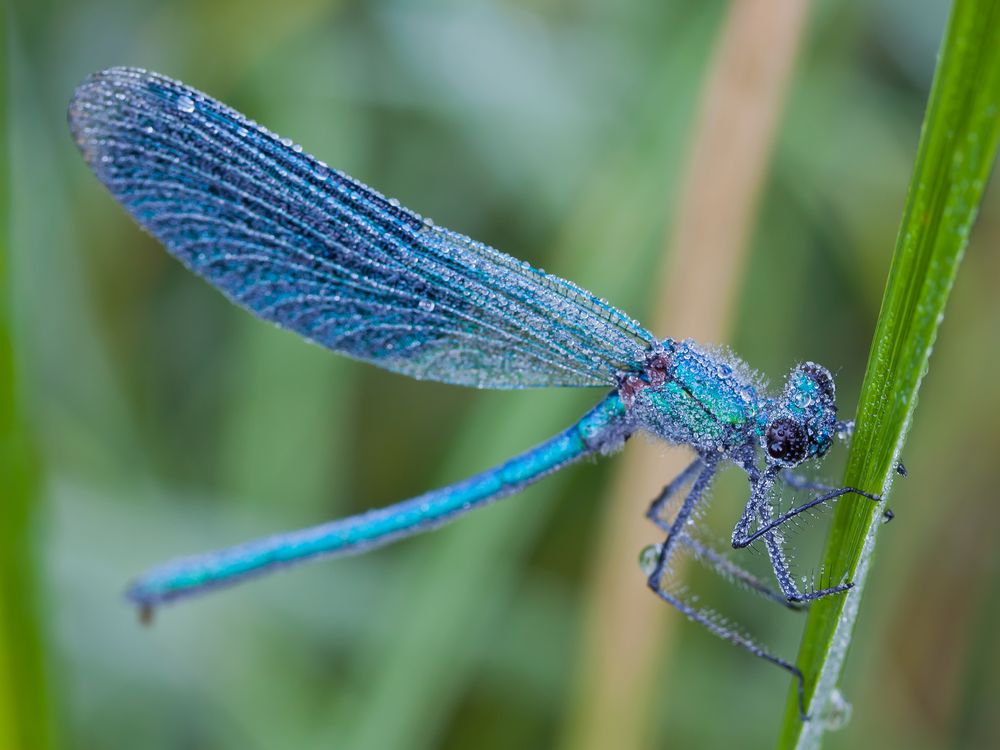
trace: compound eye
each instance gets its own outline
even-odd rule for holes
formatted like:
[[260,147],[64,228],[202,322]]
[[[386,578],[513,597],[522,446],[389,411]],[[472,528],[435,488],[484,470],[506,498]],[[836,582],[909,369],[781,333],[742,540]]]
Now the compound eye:
[[773,459],[792,464],[796,464],[806,458],[808,447],[808,438],[805,430],[801,424],[794,420],[787,418],[782,418],[776,420],[769,425],[765,434],[767,454]]
[[827,369],[813,362],[807,362],[800,366],[800,370],[813,380],[821,393],[825,398],[832,402],[835,398],[835,388],[833,378]]

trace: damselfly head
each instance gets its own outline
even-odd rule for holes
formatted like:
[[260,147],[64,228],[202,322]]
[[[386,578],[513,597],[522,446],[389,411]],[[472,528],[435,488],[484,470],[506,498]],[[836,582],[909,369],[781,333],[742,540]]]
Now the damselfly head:
[[823,456],[832,443],[837,427],[834,382],[830,372],[816,363],[807,362],[794,367],[787,378],[781,399],[776,403],[771,418],[761,436],[761,444],[770,462],[785,467],[794,466],[809,458]]

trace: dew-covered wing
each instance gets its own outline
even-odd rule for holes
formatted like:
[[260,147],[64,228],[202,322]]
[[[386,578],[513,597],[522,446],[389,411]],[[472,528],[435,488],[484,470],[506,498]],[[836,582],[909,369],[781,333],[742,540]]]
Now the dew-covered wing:
[[506,388],[561,385],[611,385],[618,371],[638,368],[655,339],[629,317],[579,287],[457,233],[436,226],[344,174],[330,168],[216,100],[170,79],[140,70],[118,68],[95,74],[78,88],[68,111],[73,134],[91,168],[136,220],[190,268],[253,313],[331,349],[413,377],[481,387]]

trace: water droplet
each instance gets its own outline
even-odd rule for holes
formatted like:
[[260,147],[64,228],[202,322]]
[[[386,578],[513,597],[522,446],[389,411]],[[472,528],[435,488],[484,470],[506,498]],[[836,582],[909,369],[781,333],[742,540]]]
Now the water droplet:
[[844,697],[839,689],[835,688],[831,693],[828,702],[821,712],[820,720],[825,728],[829,731],[835,731],[844,727],[850,720],[852,712],[852,706]]
[[194,113],[195,103],[189,96],[183,95],[177,99],[177,106],[179,110],[186,113]]
[[418,307],[422,310],[426,312],[432,312],[435,308],[435,303],[428,300],[423,300],[423,299],[418,302]]
[[656,568],[658,563],[661,550],[661,546],[657,544],[653,544],[647,546],[640,551],[639,558],[639,564],[641,569],[646,576],[652,575]]
[[717,374],[719,378],[725,379],[729,378],[732,374],[732,368],[728,365],[724,363],[720,363],[717,367]]
[[434,227],[434,221],[429,217],[424,217],[423,222],[425,226],[430,227]]

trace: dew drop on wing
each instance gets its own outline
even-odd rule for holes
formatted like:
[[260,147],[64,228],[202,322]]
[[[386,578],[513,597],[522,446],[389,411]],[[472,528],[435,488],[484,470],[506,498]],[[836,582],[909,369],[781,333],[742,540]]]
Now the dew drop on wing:
[[195,106],[194,101],[189,96],[183,95],[177,99],[177,107],[181,112],[188,113],[194,112]]

